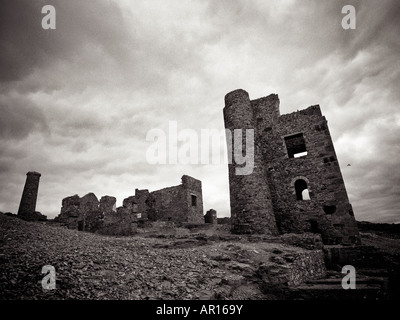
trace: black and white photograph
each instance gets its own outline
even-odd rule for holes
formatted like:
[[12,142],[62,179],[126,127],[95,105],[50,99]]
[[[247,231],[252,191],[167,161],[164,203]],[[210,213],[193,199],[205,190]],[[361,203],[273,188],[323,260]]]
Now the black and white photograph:
[[249,317],[251,309],[287,302],[326,303],[381,303],[400,301],[400,1],[396,0],[99,0],[0,0],[0,304],[14,306],[11,301],[128,301],[148,318]]

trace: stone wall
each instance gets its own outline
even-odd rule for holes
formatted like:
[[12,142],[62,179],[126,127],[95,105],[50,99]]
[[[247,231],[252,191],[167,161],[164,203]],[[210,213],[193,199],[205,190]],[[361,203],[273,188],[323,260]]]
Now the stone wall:
[[111,196],[103,196],[100,200],[99,208],[101,212],[106,213],[112,212],[116,212],[116,198]]
[[59,216],[56,217],[55,220],[64,223],[68,228],[73,229],[78,229],[78,219],[80,215],[80,209],[79,211],[80,203],[80,197],[77,195],[72,195],[74,196],[67,197],[62,200],[62,205],[61,210]]
[[201,181],[186,175],[182,175],[182,186],[184,195],[183,202],[185,202],[187,207],[187,222],[194,224],[204,224],[203,208],[202,187]]
[[69,228],[105,234],[122,235],[132,234],[136,232],[138,223],[141,227],[149,225],[150,221],[170,221],[180,224],[184,223],[197,224],[204,224],[202,192],[201,181],[184,174],[181,185],[166,188],[152,192],[136,189],[135,195],[124,199],[121,207],[116,208],[116,197],[103,196],[100,201],[97,198],[92,192],[81,198],[77,195],[69,197],[63,199],[60,214],[55,220],[63,223]]
[[234,232],[243,233],[291,233],[312,232],[321,234],[324,244],[359,243],[358,231],[352,208],[349,201],[326,120],[318,105],[289,114],[279,115],[279,100],[277,95],[271,94],[270,96],[251,101],[244,90],[235,90],[225,97],[224,117],[226,129],[255,128],[255,152],[254,156],[255,168],[252,174],[247,176],[238,176],[234,174],[235,164],[229,165],[231,214]]
[[145,209],[150,219],[154,221],[158,220],[167,221],[172,221],[178,223],[204,223],[203,212],[203,203],[202,196],[201,181],[185,175],[182,178],[182,184],[177,186],[170,187],[155,191],[149,193],[148,197],[145,202]]
[[137,230],[137,220],[136,215],[132,214],[128,214],[115,212],[109,212],[104,215],[102,223],[94,232],[105,235],[112,235],[127,236],[135,234]]
[[[262,137],[264,148],[264,162],[269,165],[266,171],[271,190],[275,215],[278,227],[282,233],[307,231],[321,233],[324,243],[331,244],[346,242],[355,242],[358,232],[352,209],[348,199],[347,194],[325,117],[321,116],[320,106],[312,106],[304,110],[279,117],[277,122],[273,123],[272,129]],[[294,134],[301,135],[307,152],[305,156],[294,158],[289,157],[288,145],[284,138]],[[296,180],[301,180],[306,182],[310,200],[298,200],[296,194]],[[293,143],[299,143],[299,139]]]
[[204,217],[205,221],[205,223],[216,224],[218,223],[217,218],[217,214],[216,210],[212,209],[209,209]]
[[360,245],[360,246],[324,246],[325,260],[325,264],[328,269],[331,269],[341,271],[343,266],[347,265],[351,265],[356,268],[368,268],[375,269],[384,268],[388,266],[388,264],[383,253],[376,248],[371,246]]
[[55,220],[65,225],[69,228],[109,235],[131,235],[136,233],[137,223],[136,215],[132,211],[128,201],[124,203],[128,206],[115,209],[116,197],[104,196],[99,200],[92,192],[80,198],[77,194],[63,199],[60,213]]
[[137,206],[137,211],[140,215],[141,219],[148,219],[152,220],[152,217],[149,217],[149,213],[151,215],[150,209],[148,205],[149,197],[150,192],[146,189],[142,190],[136,189],[135,192],[135,199]]
[[257,271],[258,276],[261,278],[264,284],[264,291],[266,292],[279,288],[283,289],[299,285],[307,281],[311,280],[324,278],[326,275],[326,270],[324,262],[324,255],[322,250],[308,250],[301,253],[290,255],[285,255],[284,260],[281,264],[265,262],[260,265]]
[[88,193],[80,199],[79,211],[80,213],[77,221],[78,225],[78,230],[85,231],[94,231],[98,227],[99,221],[101,218],[101,212],[99,209],[99,201],[97,197],[96,197],[94,193]]
[[152,209],[154,209],[156,220],[168,221],[181,222],[187,222],[187,205],[185,197],[184,191],[181,185],[179,186],[174,186],[151,192],[153,202]]

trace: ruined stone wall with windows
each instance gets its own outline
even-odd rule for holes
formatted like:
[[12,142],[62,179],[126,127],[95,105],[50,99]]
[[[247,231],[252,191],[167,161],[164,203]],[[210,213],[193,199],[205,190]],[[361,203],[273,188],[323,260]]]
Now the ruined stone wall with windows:
[[[321,113],[320,107],[316,105],[290,114],[279,115],[279,97],[273,93],[267,97],[250,101],[248,93],[243,90],[236,90],[227,95],[226,99],[229,103],[231,95],[240,97],[241,104],[246,103],[252,107],[246,110],[251,113],[251,124],[245,127],[252,127],[255,131],[255,143],[259,151],[260,155],[255,154],[255,169],[250,176],[245,178],[250,185],[267,186],[269,193],[263,200],[271,204],[272,208],[259,212],[254,220],[257,226],[245,225],[249,232],[260,232],[259,225],[267,225],[262,233],[270,233],[276,226],[279,233],[300,232],[311,232],[320,233],[324,242],[328,244],[358,242],[358,231],[352,208],[349,201],[334,148],[325,117]],[[260,202],[256,194],[247,196],[245,206],[236,200],[240,191],[237,183],[238,179],[231,169],[235,167],[234,162],[230,167],[230,173],[231,213],[234,230],[240,230],[244,219],[243,211],[253,204]],[[229,117],[225,116],[225,126],[231,130],[235,124],[235,109],[229,111]],[[268,204],[262,204],[262,208],[269,208]],[[275,221],[270,220],[271,213],[272,211]],[[242,113],[240,106],[235,107]]]
[[145,215],[149,220],[154,221],[160,220],[163,221],[171,221],[177,223],[188,223],[199,224],[204,223],[202,191],[201,181],[186,175],[182,176],[182,184],[151,192],[146,194],[143,190],[136,190],[135,197],[138,204],[138,211]]
[[142,190],[136,189],[134,196],[130,196],[124,199],[121,207],[116,208],[116,197],[104,196],[99,200],[92,192],[82,197],[76,195],[62,199],[62,207],[60,213],[55,220],[65,224],[69,228],[105,234],[116,235],[128,235],[136,233],[137,227],[146,226],[149,221],[170,221],[179,224],[204,224],[203,209],[202,188],[201,181],[186,175],[182,176],[182,184],[151,192],[146,189]]
[[185,174],[182,178],[183,200],[184,203],[186,203],[187,221],[189,223],[201,224],[204,223],[203,203],[202,194],[202,188],[201,181],[186,175]]

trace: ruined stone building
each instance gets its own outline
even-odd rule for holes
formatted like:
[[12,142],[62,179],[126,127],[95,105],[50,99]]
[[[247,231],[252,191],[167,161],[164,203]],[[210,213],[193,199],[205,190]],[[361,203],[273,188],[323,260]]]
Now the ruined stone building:
[[104,196],[99,200],[92,192],[82,197],[75,195],[62,199],[62,206],[60,214],[56,220],[65,224],[70,228],[95,232],[103,234],[118,235],[127,235],[134,234],[138,225],[143,225],[150,221],[169,221],[181,224],[199,224],[204,223],[203,210],[202,190],[201,181],[186,175],[182,176],[182,184],[151,192],[146,189],[144,190],[135,189],[135,195],[124,199],[121,207],[116,208],[116,197]]
[[318,104],[293,113],[280,115],[278,95],[274,94],[251,101],[247,92],[240,89],[230,92],[225,97],[224,118],[226,130],[242,129],[244,145],[245,129],[254,129],[254,169],[250,175],[237,175],[234,169],[240,166],[233,161],[229,166],[229,175],[232,231],[236,233],[258,233],[274,235],[285,233],[313,232],[321,234],[324,243],[329,244],[358,242],[358,231],[351,204],[350,205],[326,119],[322,114]]
[[54,220],[62,223],[71,229],[77,229],[83,231],[88,231],[102,234],[117,235],[130,235],[136,233],[137,223],[136,215],[123,212],[116,210],[116,197],[104,196],[99,201],[95,194],[89,193],[82,197],[76,195],[64,198],[62,201],[62,205],[60,213]]
[[128,202],[131,202],[134,208],[136,204],[136,211],[142,219],[147,219],[151,221],[155,221],[159,220],[164,221],[170,221],[178,223],[200,224],[204,223],[203,210],[202,187],[201,181],[186,175],[183,175],[181,179],[182,183],[177,186],[168,187],[157,191],[149,192],[147,189],[143,190],[135,189],[135,196],[129,198]]

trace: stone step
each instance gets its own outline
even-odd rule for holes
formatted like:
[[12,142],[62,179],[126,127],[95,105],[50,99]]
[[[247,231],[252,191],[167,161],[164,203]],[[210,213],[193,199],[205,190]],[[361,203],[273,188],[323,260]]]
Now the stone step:
[[363,275],[368,276],[387,277],[389,276],[388,270],[386,269],[377,268],[371,269],[364,268],[360,268],[356,270],[357,273]]
[[[361,277],[356,277],[356,283],[359,284],[383,284],[387,282],[387,277],[365,277],[359,278]],[[334,285],[336,284],[341,285],[342,278],[332,278],[330,279],[323,279],[308,281],[307,284],[325,284],[330,285],[330,284]]]
[[343,289],[341,283],[341,279],[327,279],[313,280],[299,286],[290,288],[290,298],[296,300],[300,299],[345,300],[351,300],[355,299],[360,300],[380,300],[385,299],[385,290],[387,283],[387,279],[378,277],[374,278],[366,278],[356,279],[356,289]]
[[[343,289],[342,285],[338,283],[335,284],[331,283],[311,283],[313,284],[308,284],[299,286],[295,288],[292,289],[296,291],[301,290],[330,290],[334,291],[335,290],[346,291],[350,290],[351,292],[352,288],[347,290]],[[356,283],[356,289],[352,289],[355,290],[366,290],[368,291],[373,290],[373,291],[377,290],[381,290],[381,288],[382,288],[380,284],[368,283],[359,284],[361,283]]]

